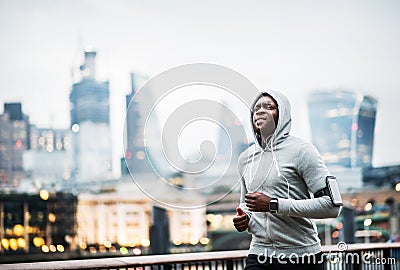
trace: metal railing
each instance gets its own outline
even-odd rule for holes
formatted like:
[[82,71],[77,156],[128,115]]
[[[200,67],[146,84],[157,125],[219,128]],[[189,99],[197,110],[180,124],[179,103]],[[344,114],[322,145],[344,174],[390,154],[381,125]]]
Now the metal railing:
[[[240,270],[244,268],[247,255],[247,250],[239,250],[237,251],[230,251],[208,252],[176,254],[110,258],[73,260],[8,264],[4,264],[0,265],[0,269],[7,269],[12,270],[17,269],[36,270],[61,269],[73,270],[84,269],[123,269],[146,270]],[[325,269],[330,270],[336,269],[341,270],[376,269],[400,269],[400,243],[358,244],[347,245],[343,245],[327,246],[323,246],[323,256],[325,259]],[[297,258],[289,258],[294,260]]]
[[325,270],[344,270],[377,269],[387,270],[400,269],[400,243],[388,243],[366,244],[355,244],[347,245],[343,242],[335,246],[323,246],[322,248],[326,264]]

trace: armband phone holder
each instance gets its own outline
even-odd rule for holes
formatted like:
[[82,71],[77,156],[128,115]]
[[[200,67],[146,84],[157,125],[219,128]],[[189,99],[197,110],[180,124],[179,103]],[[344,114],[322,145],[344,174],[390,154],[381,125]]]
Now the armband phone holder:
[[337,177],[331,176],[327,176],[326,179],[326,183],[330,198],[331,198],[332,203],[336,206],[342,206],[343,204],[338,185],[336,178]]

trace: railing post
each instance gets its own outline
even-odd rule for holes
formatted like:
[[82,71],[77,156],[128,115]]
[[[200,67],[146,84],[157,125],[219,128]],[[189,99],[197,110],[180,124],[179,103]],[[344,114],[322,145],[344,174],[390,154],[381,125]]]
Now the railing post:
[[353,270],[361,270],[362,268],[363,259],[362,258],[362,251],[359,251],[355,252],[357,255],[359,259],[360,260],[356,263],[354,263],[354,265]]
[[164,264],[162,270],[171,270],[172,269],[172,265],[170,264]]
[[392,249],[391,248],[389,249],[383,249],[383,258],[386,258],[386,262],[387,260],[389,263],[384,264],[384,270],[390,270],[392,269],[392,265],[390,263],[389,259],[391,258]]
[[227,264],[226,267],[227,265],[227,270],[233,270],[233,266],[234,266],[233,260],[227,260]]

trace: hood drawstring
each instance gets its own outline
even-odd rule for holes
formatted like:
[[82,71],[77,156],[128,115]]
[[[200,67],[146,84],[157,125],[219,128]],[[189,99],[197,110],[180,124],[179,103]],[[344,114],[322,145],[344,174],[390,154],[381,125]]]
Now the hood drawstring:
[[[271,138],[270,142],[271,142],[270,146],[271,146],[269,149],[271,152],[276,171],[277,171],[278,177],[283,177],[285,180],[287,184],[287,199],[291,198],[290,197],[290,186],[289,182],[286,177],[282,174],[281,174],[278,163],[275,152],[274,147],[275,144],[274,143],[275,136],[273,135]],[[268,145],[267,143],[267,147],[268,149]]]
[[251,185],[254,179],[254,176],[252,176],[252,169],[254,161],[255,153],[257,151],[253,151],[252,158],[250,165],[249,172],[249,185],[248,189],[250,192]]
[[[268,177],[271,171],[272,167],[275,167],[278,177],[283,177],[285,180],[287,184],[287,199],[291,198],[289,197],[290,192],[290,185],[288,180],[287,179],[280,171],[274,148],[274,139],[273,141],[274,136],[272,136],[270,142],[270,146],[267,142],[266,147],[267,148],[262,148],[262,152],[264,153],[268,150],[271,152],[273,161],[265,177],[263,182],[257,187],[255,188],[253,192],[254,192],[260,187],[264,184],[265,181]],[[255,148],[252,154],[252,156],[249,168],[249,182],[248,189],[251,193],[251,186],[254,180],[254,176],[252,175],[252,171],[253,165],[255,159],[255,155],[257,151],[255,145]]]
[[[252,172],[253,164],[255,159],[255,155],[257,151],[256,146],[252,154],[252,157],[249,170],[249,181],[248,190],[251,192],[255,192],[263,185],[265,181],[268,177],[270,173],[272,168],[272,163],[268,170],[267,174],[264,179],[254,190],[255,191],[251,191],[251,186],[254,180],[255,174],[253,177]],[[262,149],[262,152],[265,152],[266,150],[267,149]],[[257,172],[257,169],[256,170]]]
[[273,161],[275,165],[275,167],[279,177],[281,176],[280,170],[278,165],[278,161],[277,161],[273,145],[271,148],[271,152],[273,157]]
[[280,170],[278,164],[275,153],[274,148],[274,141],[275,137],[273,134],[270,139],[270,144],[267,143],[266,145],[266,149],[262,150],[264,151],[269,150],[271,152],[273,160],[273,162],[275,166],[275,168],[279,177],[281,176]]

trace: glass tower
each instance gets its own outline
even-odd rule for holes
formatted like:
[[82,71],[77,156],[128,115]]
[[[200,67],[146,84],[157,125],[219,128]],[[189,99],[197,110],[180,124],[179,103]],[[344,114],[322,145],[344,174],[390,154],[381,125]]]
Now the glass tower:
[[125,143],[126,148],[125,157],[126,163],[129,169],[130,170],[134,170],[135,173],[145,173],[154,171],[148,160],[146,148],[143,142],[144,140],[144,129],[146,118],[146,116],[142,106],[151,106],[152,98],[150,93],[143,93],[147,97],[142,99],[142,102],[148,102],[148,104],[142,104],[134,99],[135,95],[139,89],[145,82],[148,78],[142,75],[131,73],[131,92],[126,97],[126,106]]
[[370,167],[372,162],[375,122],[377,106],[377,101],[372,97],[348,91],[331,91],[327,92],[312,92],[308,100],[309,115],[312,139],[313,144],[318,148],[327,165],[333,165],[356,168],[357,167]]
[[72,164],[71,177],[81,182],[85,182],[97,180],[104,180],[112,177],[111,170],[112,170],[111,153],[110,109],[109,100],[110,93],[108,81],[102,82],[96,80],[95,73],[95,62],[96,52],[88,49],[85,53],[85,63],[80,67],[82,76],[81,80],[73,85],[70,95],[71,109],[71,119],[72,141],[73,146],[72,153]]

